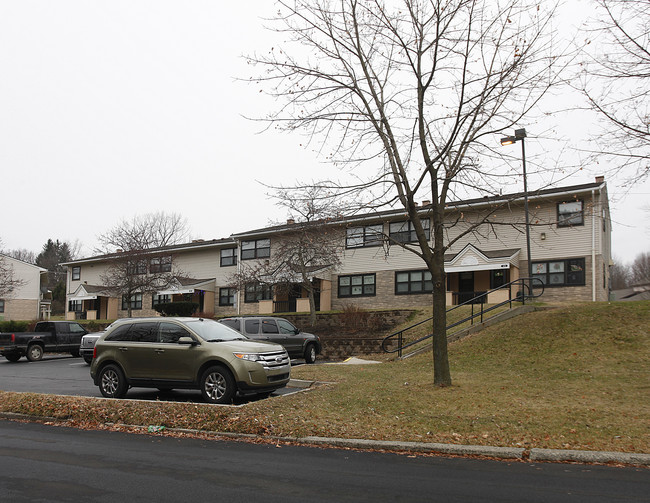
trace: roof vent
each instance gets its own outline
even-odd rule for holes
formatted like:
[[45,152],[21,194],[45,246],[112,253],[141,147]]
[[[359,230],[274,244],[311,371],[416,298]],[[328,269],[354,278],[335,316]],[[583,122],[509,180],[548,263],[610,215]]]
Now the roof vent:
[[600,175],[602,176],[597,176],[595,177],[596,183],[603,183],[604,181],[604,176]]
[[295,224],[295,220],[293,218],[289,218],[288,220],[287,218],[287,225],[290,225]]

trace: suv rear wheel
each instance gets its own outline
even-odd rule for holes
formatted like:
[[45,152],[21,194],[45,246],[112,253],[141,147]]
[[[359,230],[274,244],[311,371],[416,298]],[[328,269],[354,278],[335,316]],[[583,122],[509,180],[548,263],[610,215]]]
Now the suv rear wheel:
[[109,364],[102,368],[99,375],[99,387],[103,396],[107,398],[121,398],[126,394],[127,388],[126,380],[121,370],[117,365]]
[[200,381],[202,395],[207,402],[215,404],[227,404],[231,402],[236,390],[235,382],[233,377],[229,370],[218,364],[207,369],[203,374]]

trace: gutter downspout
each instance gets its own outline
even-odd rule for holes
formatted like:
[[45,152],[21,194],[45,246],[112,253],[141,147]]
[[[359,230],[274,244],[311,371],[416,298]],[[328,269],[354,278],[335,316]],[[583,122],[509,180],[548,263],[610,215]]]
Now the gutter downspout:
[[592,301],[595,302],[596,300],[596,214],[595,189],[592,189],[592,248],[591,252],[592,272]]
[[[241,277],[241,262],[240,245],[241,241],[236,239],[236,246],[237,268],[237,274],[240,279]],[[240,285],[238,285],[236,296],[236,301],[237,315],[241,315],[241,296]]]

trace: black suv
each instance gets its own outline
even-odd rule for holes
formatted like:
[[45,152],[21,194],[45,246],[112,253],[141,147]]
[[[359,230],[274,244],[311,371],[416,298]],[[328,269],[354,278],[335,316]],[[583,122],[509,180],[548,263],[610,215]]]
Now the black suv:
[[251,339],[262,341],[268,341],[283,345],[292,358],[304,358],[307,363],[314,363],[317,355],[321,353],[321,341],[317,335],[302,332],[286,319],[274,317],[253,316],[223,318],[218,321],[236,330]]

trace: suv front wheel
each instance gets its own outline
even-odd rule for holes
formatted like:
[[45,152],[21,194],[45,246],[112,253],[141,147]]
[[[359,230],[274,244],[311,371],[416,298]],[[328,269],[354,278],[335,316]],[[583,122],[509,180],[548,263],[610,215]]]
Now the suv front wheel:
[[236,390],[235,382],[233,377],[229,370],[221,366],[217,365],[209,368],[203,373],[200,383],[202,395],[207,402],[215,404],[230,404]]
[[307,364],[312,364],[315,362],[316,358],[316,354],[317,354],[315,345],[310,343],[311,344],[308,344],[305,350],[304,357]]

